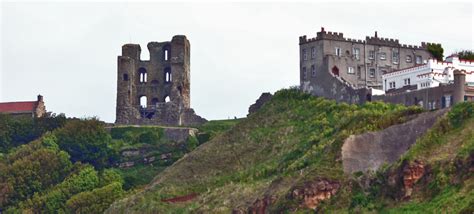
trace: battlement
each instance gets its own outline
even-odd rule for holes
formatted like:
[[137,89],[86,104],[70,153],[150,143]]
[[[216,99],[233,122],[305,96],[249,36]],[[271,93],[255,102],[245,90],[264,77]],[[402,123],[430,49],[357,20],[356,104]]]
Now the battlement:
[[356,43],[376,45],[396,47],[406,48],[413,49],[422,49],[426,50],[427,46],[431,44],[439,44],[437,43],[432,43],[422,42],[420,46],[414,45],[400,44],[398,39],[378,37],[377,30],[374,36],[366,36],[365,40],[358,39],[344,38],[343,33],[337,32],[325,31],[324,27],[322,27],[320,32],[317,32],[317,36],[313,38],[309,38],[305,35],[299,37],[299,45],[312,42],[320,40],[332,40]]

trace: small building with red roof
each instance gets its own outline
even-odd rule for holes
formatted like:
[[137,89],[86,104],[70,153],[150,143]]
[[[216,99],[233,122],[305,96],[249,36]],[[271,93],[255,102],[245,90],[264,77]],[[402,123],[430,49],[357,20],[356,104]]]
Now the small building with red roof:
[[43,96],[39,95],[38,96],[36,101],[33,101],[10,102],[0,103],[0,114],[7,114],[17,116],[22,116],[41,117],[45,115],[46,113],[46,109],[44,103]]

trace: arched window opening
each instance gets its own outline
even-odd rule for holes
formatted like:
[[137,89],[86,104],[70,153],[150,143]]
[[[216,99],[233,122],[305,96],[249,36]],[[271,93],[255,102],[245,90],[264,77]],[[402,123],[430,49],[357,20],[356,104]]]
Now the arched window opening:
[[147,72],[145,68],[140,68],[139,71],[139,82],[142,83],[146,83],[147,81]]
[[170,102],[170,97],[168,96],[166,96],[164,100],[165,100],[166,104],[168,102]]
[[168,61],[169,53],[169,52],[170,51],[166,50],[165,49],[164,56],[165,61]]
[[170,47],[171,46],[167,45],[163,48],[163,59],[164,61],[168,61],[170,57]]
[[147,108],[147,97],[145,96],[140,96],[139,100],[140,98],[140,107],[145,108]]
[[339,76],[339,70],[337,66],[334,66],[332,69],[332,73],[337,76]]
[[123,74],[123,81],[128,81],[129,79],[128,74],[124,73],[126,74]]
[[171,70],[168,66],[166,69],[165,67],[165,83],[169,83],[172,82],[172,77]]

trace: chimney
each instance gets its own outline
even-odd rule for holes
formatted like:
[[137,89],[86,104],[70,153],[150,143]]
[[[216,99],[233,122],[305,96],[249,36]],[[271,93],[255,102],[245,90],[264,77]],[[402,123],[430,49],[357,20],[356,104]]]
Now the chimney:
[[375,38],[377,38],[378,37],[377,32],[376,30],[375,32]]
[[39,102],[43,102],[43,96],[42,95],[38,95],[37,98],[38,103]]
[[325,31],[324,27],[321,27],[321,32],[325,32]]

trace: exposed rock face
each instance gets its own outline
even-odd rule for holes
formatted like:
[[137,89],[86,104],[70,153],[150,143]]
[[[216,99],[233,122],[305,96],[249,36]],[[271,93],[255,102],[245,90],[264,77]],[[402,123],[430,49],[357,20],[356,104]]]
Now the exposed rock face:
[[422,113],[415,118],[403,124],[395,125],[381,131],[364,133],[360,135],[352,135],[348,138],[347,138],[342,147],[342,156],[344,172],[351,174],[358,171],[366,172],[368,170],[377,170],[383,163],[392,163],[398,160],[402,154],[406,152],[411,145],[430,128],[434,125],[438,118],[446,113],[448,109],[438,110],[438,111]]
[[328,179],[319,179],[314,181],[305,183],[304,186],[295,188],[291,193],[291,197],[298,200],[302,200],[302,204],[299,206],[306,208],[312,209],[316,209],[321,201],[327,200],[337,193],[340,187],[339,182],[327,180]]
[[267,195],[260,199],[255,200],[253,203],[250,207],[249,206],[246,212],[245,208],[238,208],[233,210],[232,213],[235,214],[247,214],[245,213],[252,214],[262,214],[269,213],[268,208],[271,204],[275,203],[277,199],[277,197],[272,195],[271,196]]
[[267,93],[262,93],[260,97],[256,100],[256,103],[252,104],[249,108],[248,112],[249,112],[247,116],[256,112],[267,102],[270,101],[273,96],[271,93],[265,92]]
[[413,191],[413,187],[415,183],[423,177],[425,173],[425,166],[422,162],[418,161],[416,161],[413,163],[405,165],[405,166],[403,170],[403,177],[404,193],[405,193],[404,197],[405,199],[410,197]]

